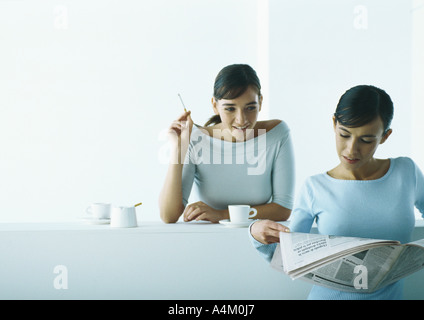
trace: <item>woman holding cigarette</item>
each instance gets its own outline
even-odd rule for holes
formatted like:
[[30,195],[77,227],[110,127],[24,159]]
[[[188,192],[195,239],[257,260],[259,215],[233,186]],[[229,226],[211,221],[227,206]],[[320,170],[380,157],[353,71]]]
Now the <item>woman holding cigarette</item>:
[[[334,168],[324,173],[309,177],[305,182],[296,201],[289,227],[291,232],[300,232],[309,233],[315,220],[319,234],[354,237],[395,240],[405,243],[410,242],[415,223],[414,206],[424,215],[424,176],[418,167],[410,158],[404,157],[385,159],[374,159],[374,154],[379,146],[387,141],[392,133],[390,126],[393,116],[393,104],[387,92],[373,86],[360,85],[350,89],[341,97],[333,118],[333,123],[336,140],[336,148],[340,163]],[[314,285],[309,295],[309,299],[341,299],[345,300],[402,299],[403,280],[401,280],[371,293],[361,293],[360,288],[356,293],[345,292]],[[254,222],[250,228],[253,244],[266,259],[270,260],[279,239],[279,231],[288,231],[279,224],[267,220]]]
[[[236,64],[222,68],[215,80],[212,107],[215,114],[202,128],[193,124],[190,111],[185,111],[169,127],[169,139],[171,146],[171,161],[159,199],[160,215],[162,220],[167,223],[176,222],[182,215],[184,221],[205,220],[216,223],[220,220],[229,218],[228,205],[239,204],[246,204],[256,208],[258,218],[282,221],[290,216],[293,200],[294,178],[294,157],[289,127],[281,120],[257,121],[263,100],[260,83],[255,71],[248,65]],[[198,201],[189,204],[188,200],[192,192],[193,183],[197,192]]]

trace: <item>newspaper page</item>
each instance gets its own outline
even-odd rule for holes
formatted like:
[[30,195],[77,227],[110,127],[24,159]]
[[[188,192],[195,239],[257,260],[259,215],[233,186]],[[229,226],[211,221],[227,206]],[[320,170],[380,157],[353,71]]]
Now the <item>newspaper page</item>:
[[383,287],[401,279],[423,268],[424,268],[424,238],[422,240],[410,243],[402,246],[403,250],[401,254],[395,263],[390,271],[383,280],[379,287]]
[[382,287],[382,281],[387,273],[391,270],[395,262],[403,250],[403,246],[384,246],[362,251],[339,259],[316,269],[308,273],[300,279],[334,289],[345,291],[353,292],[370,293]]
[[369,248],[371,244],[391,243],[396,244],[397,242],[383,240],[369,239],[353,237],[346,237],[304,233],[292,233],[280,232],[280,238],[282,258],[284,265],[284,271],[295,278],[302,276],[308,270],[307,266],[314,268],[324,263],[328,263],[331,259],[335,259],[348,253]]
[[290,275],[292,279],[300,279],[320,285],[343,291],[368,293],[379,289],[423,268],[424,264],[424,239],[409,244],[403,245],[396,241],[392,241],[345,237],[337,237],[312,234],[292,233],[281,233],[280,238],[280,243],[277,247],[271,262],[271,266]]

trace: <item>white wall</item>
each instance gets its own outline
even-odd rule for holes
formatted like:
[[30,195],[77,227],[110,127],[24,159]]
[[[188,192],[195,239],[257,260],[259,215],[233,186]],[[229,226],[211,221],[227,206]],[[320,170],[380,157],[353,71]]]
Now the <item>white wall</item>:
[[424,133],[424,127],[422,124],[422,119],[424,119],[424,0],[414,0],[413,3],[412,15],[413,31],[412,37],[413,41],[412,46],[413,52],[412,59],[412,77],[413,81],[412,92],[412,104],[413,108],[412,123],[412,128],[413,132],[412,136],[413,150],[413,156],[422,169],[424,166],[424,145],[423,141]]
[[[411,155],[413,146],[411,142],[412,32],[412,1],[383,0],[363,1],[202,0],[122,1],[88,0],[58,1],[0,1],[0,221],[48,221],[73,220],[83,215],[88,203],[101,201],[128,206],[143,201],[143,206],[139,212],[142,220],[158,220],[157,200],[166,169],[159,157],[165,143],[161,134],[182,109],[176,93],[181,93],[196,122],[204,123],[212,113],[210,102],[214,77],[223,66],[234,63],[248,63],[258,70],[264,86],[266,112],[271,118],[283,118],[292,129],[296,150],[298,184],[308,175],[327,170],[336,163],[330,118],[340,95],[351,86],[361,83],[375,84],[387,90],[395,102],[396,111],[391,142],[381,148],[380,156]],[[354,9],[359,5],[367,11],[367,20]]]
[[303,0],[301,1],[274,1],[271,10],[271,82],[272,116],[285,118],[292,127],[298,167],[298,180],[300,184],[306,176],[328,170],[337,165],[338,159],[335,150],[332,117],[340,96],[350,87],[360,84],[371,84],[383,88],[390,94],[395,105],[395,115],[392,125],[394,133],[386,144],[381,146],[377,152],[376,157],[407,155],[411,152],[410,130],[411,114],[411,18],[409,1],[321,1]]

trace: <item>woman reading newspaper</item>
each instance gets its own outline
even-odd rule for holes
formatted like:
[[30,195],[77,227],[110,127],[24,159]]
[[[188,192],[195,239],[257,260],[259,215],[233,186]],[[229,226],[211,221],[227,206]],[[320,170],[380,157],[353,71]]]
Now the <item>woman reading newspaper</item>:
[[[373,158],[378,146],[386,142],[392,133],[390,126],[393,115],[393,104],[387,92],[373,86],[360,85],[349,89],[340,99],[333,120],[337,152],[340,162],[336,167],[324,173],[309,177],[304,183],[296,199],[289,226],[290,230],[278,223],[267,220],[256,221],[250,226],[251,239],[254,245],[263,256],[270,261],[278,241],[280,231],[302,232],[309,233],[315,220],[319,234],[395,240],[405,243],[410,241],[415,222],[414,206],[424,215],[424,177],[417,165],[410,158],[402,157],[386,159]],[[401,280],[371,293],[353,292],[346,292],[314,285],[307,299],[402,299],[403,284]]]

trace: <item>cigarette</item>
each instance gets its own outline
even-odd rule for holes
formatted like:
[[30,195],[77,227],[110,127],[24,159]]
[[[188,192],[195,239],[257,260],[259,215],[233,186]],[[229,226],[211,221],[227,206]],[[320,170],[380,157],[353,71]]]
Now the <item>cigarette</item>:
[[184,111],[187,112],[187,110],[182,99],[181,95],[178,93],[179,98],[184,108]]

